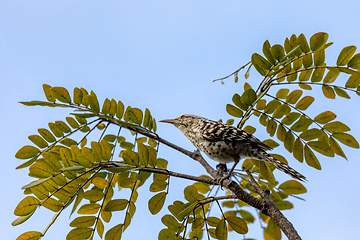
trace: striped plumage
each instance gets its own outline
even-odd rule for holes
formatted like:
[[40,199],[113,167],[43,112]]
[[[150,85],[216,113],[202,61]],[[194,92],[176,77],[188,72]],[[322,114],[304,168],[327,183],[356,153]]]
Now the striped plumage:
[[230,174],[240,159],[247,158],[252,158],[271,163],[280,170],[288,174],[292,177],[299,180],[305,180],[306,178],[301,174],[287,165],[269,155],[266,150],[272,149],[271,148],[252,135],[240,129],[220,122],[214,121],[202,117],[186,114],[174,119],[161,121],[173,124],[180,129],[183,133],[194,145],[197,149],[205,153],[210,158],[221,163],[235,162],[234,167],[230,170]]

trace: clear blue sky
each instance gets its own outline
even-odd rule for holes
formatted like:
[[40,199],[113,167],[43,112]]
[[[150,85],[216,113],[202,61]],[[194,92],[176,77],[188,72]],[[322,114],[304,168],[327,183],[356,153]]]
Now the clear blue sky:
[[[23,232],[31,230],[42,231],[54,214],[40,209],[28,222],[12,228],[10,224],[15,218],[13,210],[24,196],[20,188],[30,181],[26,170],[14,170],[22,162],[14,157],[15,152],[22,146],[30,143],[26,136],[36,133],[37,128],[46,127],[48,122],[64,119],[66,112],[55,109],[21,106],[18,101],[44,99],[41,85],[45,83],[70,89],[76,86],[95,91],[101,101],[106,97],[122,100],[125,104],[144,109],[149,108],[158,120],[177,116],[186,113],[201,115],[213,119],[228,118],[224,106],[230,102],[233,94],[242,90],[243,84],[228,80],[225,85],[213,83],[213,79],[227,75],[249,60],[252,53],[261,52],[262,44],[267,38],[272,44],[281,43],[292,34],[304,33],[308,37],[319,31],[328,32],[334,44],[327,52],[327,64],[335,63],[337,55],[343,47],[354,44],[360,47],[359,11],[360,4],[359,0],[327,1],[203,1],[166,1],[162,0],[140,1],[25,1],[0,1],[0,100],[2,135],[0,142],[2,157],[1,189],[2,189],[0,222],[2,239],[14,239]],[[356,239],[360,234],[358,223],[359,210],[357,204],[360,196],[357,184],[360,169],[359,150],[343,147],[349,159],[318,157],[324,170],[318,171],[294,160],[283,149],[278,151],[288,157],[290,164],[310,179],[306,186],[309,192],[303,195],[306,201],[292,200],[295,210],[283,211],[304,239]],[[157,239],[157,233],[163,227],[159,216],[168,212],[166,207],[157,216],[152,216],[147,209],[147,200],[152,196],[143,191],[137,204],[137,212],[131,226],[124,234],[123,239]],[[309,115],[314,117],[314,112],[321,110],[332,110],[338,114],[338,119],[349,125],[354,136],[360,139],[359,117],[359,98],[352,94],[352,100],[330,101],[322,97],[311,107]],[[169,169],[196,175],[204,174],[204,170],[195,162],[162,146],[160,153],[169,160]],[[166,125],[159,125],[158,134],[190,150],[195,149],[176,128]],[[69,229],[69,212],[65,212],[44,239],[64,240]],[[178,180],[171,190],[166,205],[183,196],[182,191],[187,182]],[[257,222],[251,225],[249,237],[261,238],[262,233]],[[265,139],[269,137],[264,128],[258,127],[257,138]],[[254,84],[261,78],[252,70],[249,82]],[[277,176],[282,180],[289,179],[277,170]],[[239,82],[245,81],[241,75]]]

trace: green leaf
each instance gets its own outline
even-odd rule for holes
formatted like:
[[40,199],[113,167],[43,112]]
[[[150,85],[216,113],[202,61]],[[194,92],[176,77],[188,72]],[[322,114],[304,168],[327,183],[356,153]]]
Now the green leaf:
[[73,93],[74,97],[73,98],[74,103],[78,105],[80,105],[82,102],[83,97],[83,93],[79,88],[75,87]]
[[240,234],[246,234],[248,232],[248,228],[246,222],[241,218],[234,216],[230,216],[226,217],[226,220],[231,227],[234,231]]
[[345,85],[346,88],[357,88],[359,86],[360,82],[360,74],[358,73],[354,74],[352,74],[347,81]]
[[86,98],[90,106],[90,108],[93,113],[98,114],[100,112],[100,108],[98,100],[96,96],[94,95],[87,95]]
[[282,104],[277,100],[273,100],[269,102],[264,109],[264,113],[270,114],[274,112],[276,109],[276,108],[280,106]]
[[256,64],[262,68],[268,70],[272,67],[272,64],[265,59],[265,58],[260,55],[256,53],[255,52],[252,56],[252,60],[251,58],[253,64]]
[[90,227],[94,225],[96,220],[96,217],[94,216],[81,216],[76,218],[70,223],[70,227],[83,228]]
[[358,70],[360,70],[360,53],[358,53],[354,55],[350,60],[347,65],[348,65],[348,67]]
[[325,52],[323,48],[322,50],[316,51],[314,53],[314,65],[317,66],[323,66],[325,61]]
[[91,203],[89,204],[85,204],[81,206],[77,212],[79,214],[94,214],[98,212],[100,208],[100,205],[95,203]]
[[54,212],[56,212],[60,211],[63,206],[63,205],[64,204],[59,201],[53,198],[49,198],[44,202],[43,201],[42,206]]
[[169,184],[165,181],[159,180],[158,181],[154,181],[150,186],[150,192],[157,192],[165,190],[168,185]]
[[76,129],[77,127],[78,129],[79,125],[78,123],[74,118],[70,117],[66,117],[66,120],[71,127]]
[[303,92],[302,90],[295,90],[293,91],[287,96],[286,101],[287,103],[294,104],[298,101],[301,96]]
[[270,136],[274,136],[274,135],[276,131],[277,126],[276,122],[272,119],[270,119],[267,123],[267,132],[268,132]]
[[313,120],[306,118],[300,118],[297,122],[292,125],[291,130],[295,131],[296,132],[302,132],[308,129],[308,128],[313,122]]
[[276,62],[276,61],[272,55],[271,52],[271,48],[270,44],[268,40],[266,40],[263,45],[263,46],[262,50],[265,56],[268,60],[270,63],[274,65]]
[[46,141],[41,137],[38,135],[31,135],[27,137],[30,139],[28,140],[30,140],[36,145],[40,148],[46,148],[48,145]]
[[316,68],[313,73],[311,78],[311,82],[318,82],[322,81],[325,71],[325,68]]
[[289,112],[291,113],[287,114],[285,118],[283,118],[282,123],[286,125],[290,125],[300,117],[300,113],[296,112]]
[[122,119],[124,112],[124,104],[120,101],[118,101],[117,106],[116,112],[116,116],[118,119]]
[[329,69],[328,73],[326,75],[323,80],[323,83],[333,83],[339,75],[340,73],[341,72],[337,69]]
[[334,89],[337,95],[344,98],[349,99],[350,99],[350,97],[345,90],[342,89],[338,87],[334,86]]
[[[266,228],[264,228],[264,239],[267,240],[280,240],[281,238],[281,231],[280,229],[272,219],[270,219]],[[284,201],[280,201],[280,203],[282,202]]]
[[334,157],[334,153],[333,151],[328,144],[322,141],[312,141],[307,143],[307,145],[311,147],[314,150],[326,156],[333,157]]
[[115,226],[109,230],[107,232],[105,235],[105,240],[120,240],[122,235],[123,229],[124,224],[119,224]]
[[235,117],[240,118],[243,116],[243,111],[236,107],[230,104],[227,104],[226,106],[226,110],[230,115]]
[[317,158],[311,149],[306,145],[305,145],[304,149],[304,153],[306,162],[309,166],[314,167],[316,169],[321,170],[321,166]]
[[111,103],[110,99],[106,98],[104,101],[104,104],[103,102],[101,113],[105,114],[106,115],[109,113],[111,105]]
[[105,179],[101,177],[95,177],[92,181],[93,184],[97,187],[101,189],[103,189],[108,186],[109,186],[109,182]]
[[60,87],[52,87],[51,90],[54,95],[56,98],[57,99],[61,102],[66,103],[71,103],[71,98],[69,93],[66,88]]
[[356,51],[356,46],[351,45],[353,46],[348,46],[342,49],[338,57],[337,62],[337,66],[345,66],[350,60]]
[[295,141],[293,149],[293,154],[294,158],[298,160],[299,162],[303,162],[304,156],[304,148],[302,143],[300,139],[298,137]]
[[278,61],[282,60],[282,59],[285,55],[283,46],[280,45],[280,44],[276,44],[272,46],[270,50],[273,57]]
[[345,133],[333,133],[332,136],[337,139],[337,140],[350,147],[357,148],[359,148],[359,144],[353,136],[349,134]]
[[260,167],[260,173],[261,177],[265,179],[271,183],[274,183],[275,181],[274,175],[273,174],[268,164],[269,163],[267,163],[263,161],[259,161]]
[[167,229],[163,229],[159,232],[158,239],[159,240],[175,240],[176,238],[175,232],[173,230]]
[[33,214],[35,212],[33,212],[29,214],[24,216],[21,216],[14,220],[11,224],[12,226],[16,226],[21,224],[28,220]]
[[276,94],[276,97],[282,99],[286,99],[286,98],[288,95],[290,90],[286,88],[281,88],[281,90],[280,88]]
[[255,101],[257,97],[255,92],[252,88],[248,89],[243,93],[241,97],[241,101],[245,106],[249,106]]
[[26,189],[34,187],[40,185],[50,179],[50,177],[48,178],[40,179],[32,182],[22,187],[21,189]]
[[92,232],[92,228],[74,228],[67,234],[66,239],[67,240],[76,240],[85,239],[89,239],[89,236],[90,238]]
[[[303,64],[304,68],[308,68],[312,66],[313,64],[313,59],[311,54],[306,54],[308,55],[304,55],[302,58],[303,60]],[[300,73],[307,72],[307,74],[309,77],[307,78],[308,80],[311,74],[312,70],[311,68],[311,70],[303,71]]]
[[40,204],[39,200],[36,198],[32,196],[27,196],[18,204],[14,211],[14,214],[17,216],[25,216],[30,214],[33,213]]
[[305,110],[311,105],[314,100],[314,97],[310,96],[306,96],[300,100],[296,105],[295,107],[300,110]]
[[317,115],[314,119],[314,121],[315,121],[321,124],[325,124],[335,119],[336,118],[336,114],[330,111],[327,111],[323,112]]
[[16,240],[39,240],[41,238],[42,234],[41,232],[33,231],[29,231],[27,232],[26,232],[20,235]]
[[265,99],[261,99],[257,102],[256,107],[256,109],[259,110],[263,110],[266,106],[266,100]]
[[331,89],[331,87],[327,85],[323,85],[322,88],[323,93],[325,96],[326,97],[330,99],[335,99],[335,95],[336,96],[334,91],[332,87]]
[[104,209],[104,211],[112,212],[113,211],[121,211],[125,209],[128,205],[129,201],[126,199],[117,199],[113,200],[110,200],[106,205]]
[[41,152],[40,151],[40,150],[35,147],[28,145],[26,145],[19,149],[15,155],[16,158],[21,159],[28,159],[34,157]]
[[227,240],[228,234],[227,227],[227,223],[226,225],[225,219],[221,219],[218,223],[215,231],[216,236],[218,240]]
[[170,229],[176,231],[180,228],[180,224],[172,215],[166,214],[168,215],[164,215],[161,219],[162,223]]
[[310,50],[310,48],[306,38],[304,35],[305,34],[300,34],[298,37],[298,43],[300,46],[301,50],[305,53],[309,52]]
[[284,146],[289,152],[293,152],[294,144],[295,140],[294,136],[291,131],[288,131],[285,136],[284,142]]
[[320,32],[315,34],[310,38],[310,47],[312,51],[317,51],[323,49],[328,39],[328,34],[324,32]]
[[56,100],[55,95],[52,90],[51,86],[46,84],[41,85],[43,86],[43,90],[45,94],[46,98],[49,102],[55,102]]
[[289,194],[302,194],[307,192],[306,188],[299,182],[295,180],[290,180],[283,183],[279,186],[279,190],[280,189]]
[[284,104],[282,105],[276,109],[274,113],[273,112],[273,117],[276,118],[282,118],[283,116],[291,111],[290,107],[286,104]]
[[329,142],[330,146],[334,152],[336,154],[343,157],[343,158],[347,159],[346,155],[345,154],[342,149],[334,138],[332,136],[329,138]]
[[326,136],[326,133],[323,133],[325,132],[316,128],[311,128],[313,129],[309,129],[301,133],[299,137],[300,137],[305,140],[308,141],[319,138]]
[[166,197],[167,193],[165,192],[161,192],[155,195],[150,199],[148,203],[148,207],[151,213],[152,214],[154,215],[158,213],[162,208],[164,204]]
[[138,166],[139,164],[139,158],[138,154],[130,150],[124,150],[126,151],[122,152],[122,157],[127,164],[134,166]]
[[271,139],[267,139],[267,140],[262,141],[263,143],[272,149],[273,149],[279,146],[279,144],[275,141]]
[[49,122],[48,125],[53,134],[57,137],[63,137],[64,135],[62,130],[54,123]]
[[346,125],[343,123],[339,121],[333,121],[335,122],[331,122],[325,125],[324,124],[324,129],[325,129],[330,132],[333,133],[340,133],[348,131],[350,131],[350,128]]
[[251,60],[252,64],[259,73],[263,76],[265,76],[267,71],[263,68],[257,63],[256,54],[257,53],[254,53],[251,58]]
[[127,110],[127,113],[129,117],[130,122],[141,125],[143,118],[143,114],[142,110],[141,110],[137,108],[131,108]]
[[30,172],[29,175],[35,177],[42,178],[46,178],[51,177],[54,173],[54,171],[50,165],[43,159],[40,159],[30,166],[29,171]]

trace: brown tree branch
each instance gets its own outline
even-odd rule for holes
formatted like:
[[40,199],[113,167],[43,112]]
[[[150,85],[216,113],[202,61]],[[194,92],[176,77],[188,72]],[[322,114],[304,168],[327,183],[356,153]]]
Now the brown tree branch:
[[[260,210],[273,219],[274,221],[284,233],[290,240],[297,240],[301,239],[297,232],[294,228],[292,224],[287,219],[279,210],[271,199],[269,194],[265,194],[265,193],[260,187],[256,187],[259,195],[263,198],[263,201],[256,198],[241,188],[236,182],[229,179],[225,179],[222,183],[223,186],[227,188],[240,200],[255,208]],[[121,126],[123,127],[136,132],[153,139],[182,153],[199,162],[211,176],[215,179],[220,179],[217,171],[212,168],[201,155],[199,151],[192,152],[182,148],[164,139],[153,133],[141,130],[141,129],[125,126]],[[178,176],[183,178],[197,181],[196,177],[188,175],[176,173],[167,170],[163,170],[166,172],[160,171],[157,173],[167,174],[171,173]],[[206,183],[219,185],[219,181],[212,180]],[[120,126],[118,122],[108,119],[107,121],[111,122],[116,125]],[[254,185],[253,181],[257,184],[253,178],[250,178],[250,184]],[[210,180],[211,179],[200,178],[201,182]],[[156,170],[149,170],[154,168],[144,168],[148,171],[154,171]]]
[[270,195],[270,191],[268,190],[263,190],[256,181],[253,177],[249,170],[246,170],[247,173],[250,179],[249,183],[262,198],[264,204],[264,208],[262,212],[270,217],[280,228],[288,238],[288,239],[293,240],[301,240],[301,239],[295,228],[293,226],[291,222],[287,220],[287,219],[280,211],[272,200]]

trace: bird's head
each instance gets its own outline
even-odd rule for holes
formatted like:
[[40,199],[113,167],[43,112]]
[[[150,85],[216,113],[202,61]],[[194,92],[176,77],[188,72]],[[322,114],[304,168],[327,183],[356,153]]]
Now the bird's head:
[[197,124],[201,117],[189,114],[186,114],[182,115],[173,119],[169,119],[158,121],[172,124],[179,128],[180,130],[184,132],[185,129],[191,128],[192,125]]

